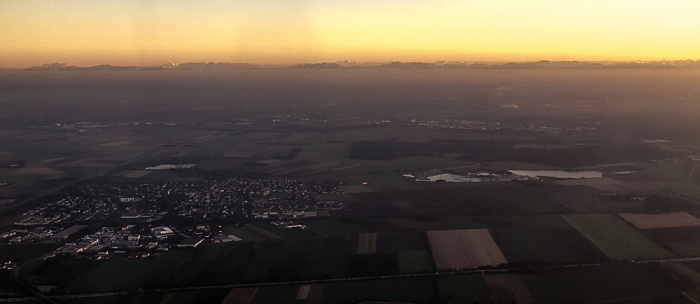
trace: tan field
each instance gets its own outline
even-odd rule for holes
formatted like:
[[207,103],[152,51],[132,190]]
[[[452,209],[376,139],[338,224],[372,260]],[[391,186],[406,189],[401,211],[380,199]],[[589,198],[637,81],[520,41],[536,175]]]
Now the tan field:
[[466,230],[428,231],[427,233],[434,258],[436,268],[442,270],[456,270],[477,268],[483,266],[497,266],[507,262],[507,261],[487,229],[472,229]]
[[359,254],[376,253],[376,247],[377,233],[361,233],[358,238],[358,242],[357,253]]
[[311,285],[305,284],[307,285],[301,285],[298,292],[297,296],[297,300],[307,300],[311,289]]
[[222,301],[221,304],[247,304],[251,303],[253,299],[257,292],[258,288],[254,287],[255,288],[242,288],[232,289],[228,294]]
[[516,274],[500,274],[496,275],[487,275],[483,276],[484,282],[491,292],[491,296],[493,303],[533,303],[535,302],[534,298],[520,276]]
[[627,213],[619,214],[622,218],[631,223],[636,227],[640,229],[662,228],[691,227],[700,226],[700,219],[685,212],[674,212],[676,213],[654,214],[639,214]]

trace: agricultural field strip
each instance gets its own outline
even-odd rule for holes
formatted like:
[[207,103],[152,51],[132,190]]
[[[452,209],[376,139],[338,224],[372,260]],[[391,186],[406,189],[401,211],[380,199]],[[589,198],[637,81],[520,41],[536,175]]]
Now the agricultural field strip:
[[654,214],[640,214],[624,213],[618,214],[624,219],[640,229],[663,228],[695,227],[700,226],[700,219],[686,212],[674,212],[676,213]]
[[232,289],[221,302],[223,304],[247,304],[251,303],[257,292],[259,288],[255,287],[253,288],[248,288]]
[[529,289],[521,277],[516,274],[505,274],[501,275],[495,275],[483,276],[484,282],[491,292],[493,303],[508,303],[512,302],[525,303],[535,303],[535,300]]
[[360,233],[358,237],[358,243],[357,254],[361,254],[376,253],[376,247],[377,233]]
[[[531,271],[529,268],[515,267],[510,268],[480,269],[449,271],[439,271],[427,273],[389,275],[345,278],[272,282],[216,285],[152,289],[142,289],[142,293],[151,293],[155,294],[171,292],[226,289],[277,286],[286,285],[296,285],[328,283],[385,279],[395,279],[415,277],[438,277],[448,275],[483,274],[496,274],[513,273]],[[92,298],[121,295],[127,295],[134,292],[126,289],[121,291],[116,291],[92,293],[84,293],[64,295],[50,296],[53,299]],[[619,262],[607,262],[605,263],[573,264],[541,266],[543,270],[551,270],[575,268],[588,267],[597,267],[609,265],[619,265]],[[643,264],[675,262],[700,261],[700,257],[691,257],[689,258],[675,258],[648,260],[629,262],[635,264]],[[7,299],[0,299],[0,303],[7,302],[14,302],[12,298]]]
[[497,266],[508,262],[500,250],[500,249],[487,229],[472,229],[468,230],[427,231],[428,237],[435,261],[436,268],[441,270],[448,269],[456,270],[477,268],[483,266]]
[[312,286],[313,285],[307,284],[303,285],[301,285],[298,292],[297,297],[298,300],[307,300]]
[[260,234],[270,238],[271,239],[282,239],[282,237],[267,230],[253,224],[246,224],[245,226],[250,229]]

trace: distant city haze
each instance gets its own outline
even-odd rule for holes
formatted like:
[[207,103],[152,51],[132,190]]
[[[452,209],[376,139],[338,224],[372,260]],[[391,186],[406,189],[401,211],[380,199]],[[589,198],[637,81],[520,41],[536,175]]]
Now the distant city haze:
[[644,1],[620,0],[561,1],[551,0],[513,1],[502,0],[438,1],[341,1],[337,0],[199,1],[83,1],[55,2],[26,0],[0,2],[0,68],[23,68],[54,62],[64,62],[70,65],[85,66],[102,64],[151,66],[171,62],[243,62],[257,64],[288,64],[346,60],[355,61],[530,61],[543,59],[554,60],[661,60],[700,59],[700,2],[692,0]]

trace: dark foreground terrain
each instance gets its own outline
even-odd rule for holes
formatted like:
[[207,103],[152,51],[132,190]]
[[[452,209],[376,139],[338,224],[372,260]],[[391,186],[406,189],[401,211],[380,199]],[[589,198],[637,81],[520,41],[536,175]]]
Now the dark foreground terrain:
[[352,303],[367,301],[436,303],[697,303],[700,299],[700,127],[700,70],[680,69],[324,70],[266,70],[230,71],[0,71],[0,264],[0,302],[117,303]]

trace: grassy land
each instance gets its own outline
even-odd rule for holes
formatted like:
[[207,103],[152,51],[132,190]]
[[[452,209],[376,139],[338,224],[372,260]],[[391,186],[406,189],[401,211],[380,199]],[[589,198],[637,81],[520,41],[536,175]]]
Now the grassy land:
[[512,215],[510,216],[493,216],[471,217],[467,217],[470,221],[481,223],[487,228],[500,228],[513,227],[536,228],[568,228],[572,227],[559,215]]
[[642,231],[644,233],[653,239],[669,248],[680,256],[700,256],[700,227],[683,227],[679,228],[667,228],[645,229]]
[[365,185],[359,184],[355,184],[357,185],[348,185],[342,186],[342,188],[343,192],[351,194],[354,193],[358,193],[375,192],[371,188]]
[[491,233],[505,256],[510,263],[552,263],[556,264],[561,263],[591,263],[608,261],[608,258],[593,244],[574,229],[556,229],[510,228],[498,228],[496,229],[490,229]]
[[435,284],[439,295],[440,303],[490,303],[492,300],[490,296],[489,291],[481,276],[475,275],[458,275],[456,276],[449,276],[437,279]]
[[[169,293],[163,296],[161,300],[156,303],[181,304],[190,303],[194,303],[200,292],[196,291],[189,291],[185,292],[177,292]],[[149,300],[142,302],[145,303],[154,303]]]
[[647,270],[643,266],[626,264],[622,265],[608,266],[597,268],[583,268],[522,275],[525,282],[538,303],[586,303],[636,297],[676,291],[675,287]]
[[62,299],[57,302],[63,304],[90,304],[94,303],[115,304],[119,304],[127,302],[127,297],[122,295],[118,296],[110,296],[95,298],[84,298],[66,299]]
[[563,218],[592,242],[609,257],[616,260],[643,259],[650,259],[671,257],[673,254],[640,232],[631,225],[615,215],[607,214],[577,214],[573,215],[563,215]]
[[268,261],[276,259],[279,255],[279,250],[283,242],[279,240],[273,240],[275,241],[260,242],[255,244],[255,249],[257,249],[254,259],[256,261]]
[[686,292],[686,294],[694,300],[696,301],[700,301],[700,288],[698,288]]
[[233,225],[228,225],[224,227],[223,226],[223,230],[228,233],[233,234],[242,239],[246,241],[260,241],[269,240],[269,238],[259,233],[247,228],[243,226],[238,227]]
[[153,281],[159,276],[165,275],[177,268],[183,262],[194,254],[194,250],[172,250],[154,259],[128,259],[120,257],[110,260],[88,272],[72,282],[66,287],[66,291],[71,293],[90,292],[99,292],[123,290],[134,290],[148,281]]
[[178,282],[182,285],[208,285],[232,283],[236,281],[239,270],[250,258],[253,251],[253,243],[249,242],[234,242],[236,243],[218,244],[209,244],[201,248],[193,264],[189,266],[181,276]]
[[406,251],[400,251],[398,255],[399,263],[399,268],[401,273],[423,273],[436,271],[435,270],[433,261],[432,256],[428,250],[408,250]]
[[259,288],[256,294],[251,303],[254,304],[279,303],[304,303],[304,301],[296,299],[297,297],[300,286],[298,285],[285,285],[281,286],[277,286],[265,287]]
[[291,229],[287,229],[283,227],[279,227],[271,224],[268,222],[256,222],[255,226],[259,227],[268,231],[283,238],[298,238],[313,237],[318,235],[311,230],[307,229],[301,229],[295,228]]
[[370,280],[327,284],[324,286],[323,299],[323,303],[356,303],[364,301],[418,302],[431,303],[436,302],[436,291],[433,282],[431,278],[408,278],[404,279]]
[[344,255],[355,254],[357,249],[357,238],[356,234],[351,236],[335,236],[316,238],[311,252],[311,256],[329,256]]
[[347,277],[347,268],[349,256],[323,256],[310,259],[308,260],[301,274],[301,279],[313,279],[336,278]]
[[337,220],[312,220],[310,221],[306,221],[307,229],[315,232],[322,235],[340,235],[355,234],[359,233],[366,232],[366,228],[365,230],[360,223],[350,223]]

